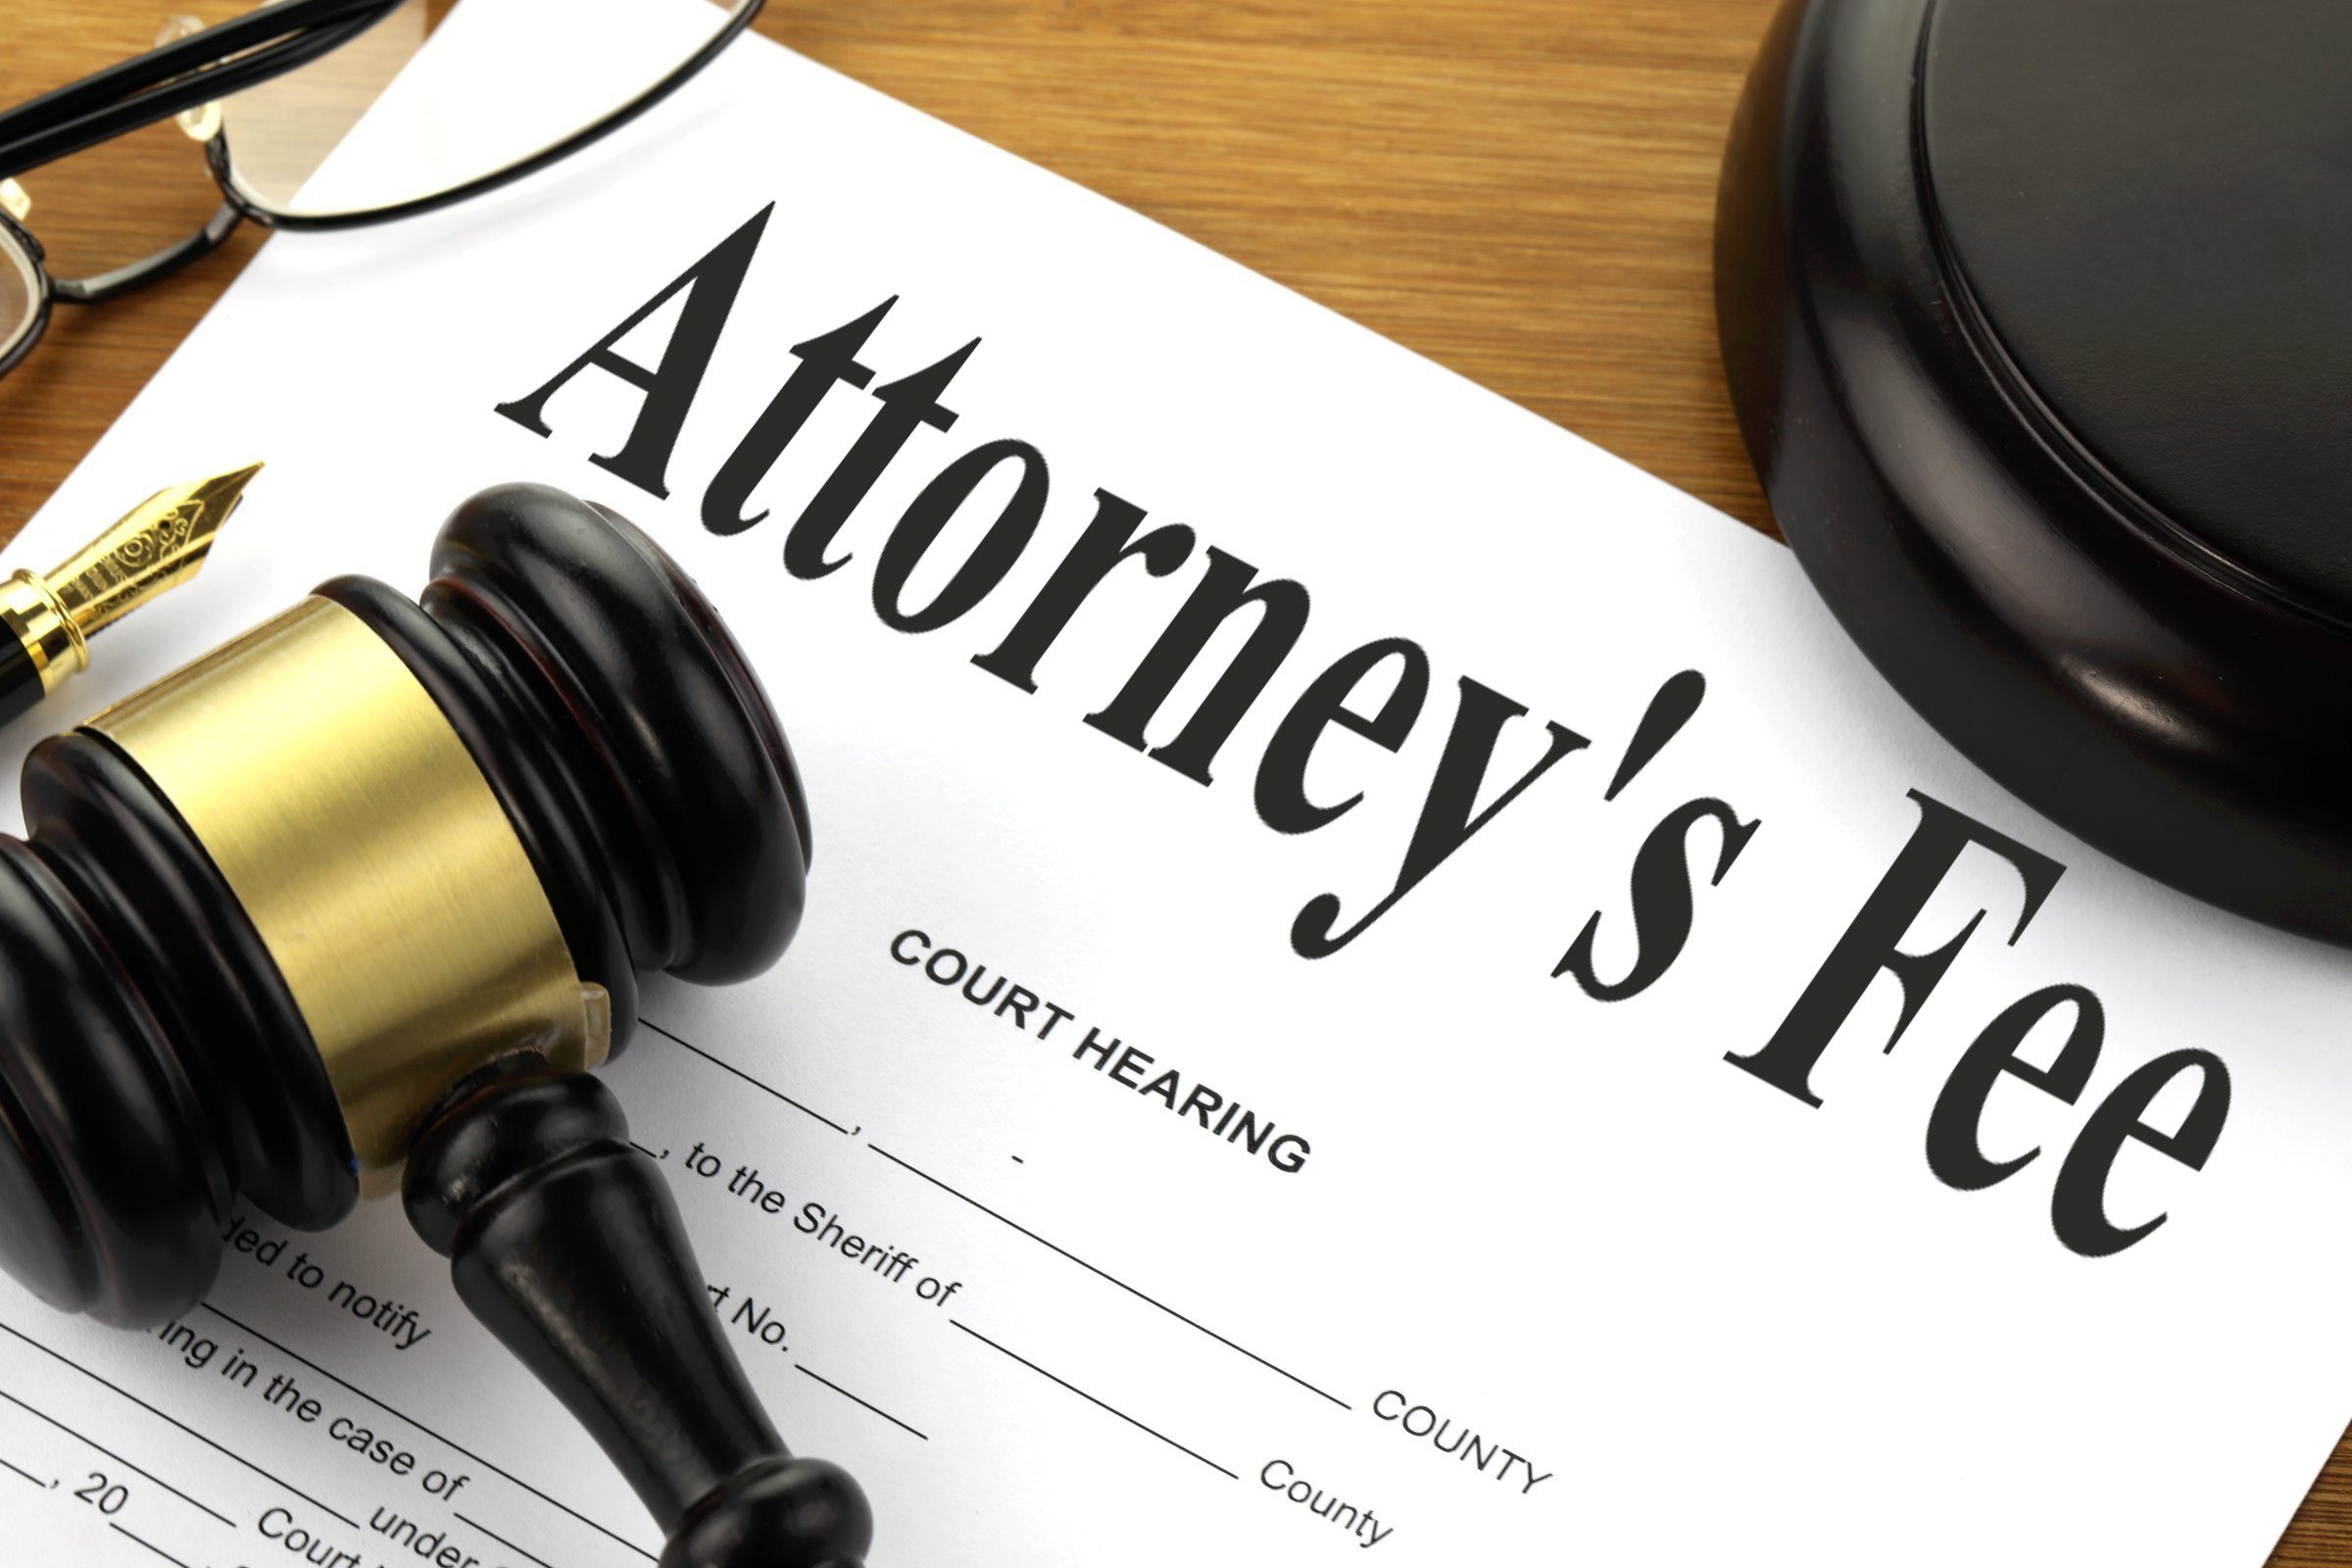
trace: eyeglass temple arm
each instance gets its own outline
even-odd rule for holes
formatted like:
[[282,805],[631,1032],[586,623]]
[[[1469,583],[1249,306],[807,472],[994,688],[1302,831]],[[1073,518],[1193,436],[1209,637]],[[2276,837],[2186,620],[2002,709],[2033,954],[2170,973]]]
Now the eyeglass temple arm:
[[397,9],[402,0],[285,0],[141,54],[0,114],[0,177],[16,174],[283,74],[348,41]]

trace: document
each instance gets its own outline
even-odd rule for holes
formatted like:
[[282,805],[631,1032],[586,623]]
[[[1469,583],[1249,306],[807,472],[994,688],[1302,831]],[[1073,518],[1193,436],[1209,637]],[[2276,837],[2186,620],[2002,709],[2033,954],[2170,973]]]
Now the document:
[[[726,989],[656,980],[610,1082],[678,1198],[728,1338],[794,1448],[844,1464],[871,1494],[877,1565],[1461,1563],[2255,1567],[2352,1414],[2351,956],[2214,911],[2113,863],[2005,794],[1915,718],[1845,641],[1786,550],[1532,415],[1134,214],[756,38],[692,87],[628,132],[509,193],[380,230],[274,239],[11,552],[36,567],[158,484],[257,457],[269,462],[197,586],[115,630],[74,701],[94,710],[348,571],[417,589],[438,522],[476,488],[518,478],[561,485],[632,516],[704,585],[757,664],[805,769],[815,847],[808,920],[772,973]],[[661,1538],[598,1448],[466,1313],[395,1204],[378,1200],[327,1235],[239,1205],[210,1298],[156,1333],[103,1329],[0,1288],[0,1562],[136,1568],[632,1568]],[[403,128],[391,102],[341,155],[365,160]]]

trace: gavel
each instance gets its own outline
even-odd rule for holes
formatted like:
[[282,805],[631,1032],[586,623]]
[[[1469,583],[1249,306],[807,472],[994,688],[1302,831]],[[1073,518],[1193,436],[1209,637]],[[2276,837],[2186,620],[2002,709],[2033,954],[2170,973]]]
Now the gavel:
[[397,1192],[423,1242],[449,1259],[458,1296],[593,1433],[668,1537],[662,1568],[858,1568],[871,1540],[862,1492],[838,1466],[789,1454],[726,1342],[666,1185],[593,1069],[628,1043],[641,970],[713,984],[753,975],[779,957],[800,923],[811,848],[807,801],[786,739],[762,689],[711,605],[658,547],[616,514],[548,487],[509,484],[466,500],[438,534],[420,602],[362,576],[332,579],[291,610],[31,752],[22,777],[26,837],[0,840],[0,1262],[46,1302],[119,1326],[153,1327],[192,1307],[216,1278],[231,1206],[246,1202],[292,1228],[326,1229],[369,1196]]

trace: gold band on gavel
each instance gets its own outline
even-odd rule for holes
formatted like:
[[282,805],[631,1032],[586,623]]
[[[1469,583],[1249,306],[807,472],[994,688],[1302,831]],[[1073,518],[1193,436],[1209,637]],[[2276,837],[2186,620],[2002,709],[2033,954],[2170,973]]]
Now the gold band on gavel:
[[315,597],[87,722],[122,750],[173,804],[250,917],[307,1024],[338,1100],[367,1189],[384,1190],[431,1104],[465,1074],[499,1056],[530,1049],[565,1065],[596,1065],[610,1046],[610,1021],[601,988],[582,984],[541,883],[504,810],[446,716],[395,653],[346,609]]

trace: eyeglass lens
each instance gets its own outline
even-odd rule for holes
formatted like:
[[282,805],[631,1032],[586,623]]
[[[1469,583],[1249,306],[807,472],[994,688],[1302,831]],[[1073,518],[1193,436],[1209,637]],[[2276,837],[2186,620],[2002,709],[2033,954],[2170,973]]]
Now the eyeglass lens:
[[0,225],[0,359],[4,359],[31,329],[36,314],[40,291],[34,264],[10,230]]
[[[220,205],[220,196],[205,172],[203,152],[168,121],[128,132],[20,174],[26,211],[20,216],[44,249],[49,274],[61,280],[86,279],[135,263],[187,240]],[[58,83],[58,75],[76,68],[93,69],[132,56],[199,24],[168,18],[169,0],[98,0],[74,10],[79,33],[71,49],[64,46],[56,24],[44,23],[50,46],[27,58],[0,53],[0,103],[15,104]]]
[[723,29],[740,5],[701,0],[409,0],[354,40],[300,69],[216,105],[234,187],[262,209],[292,217],[320,217],[381,209],[437,194],[518,163],[597,122],[676,71]]

